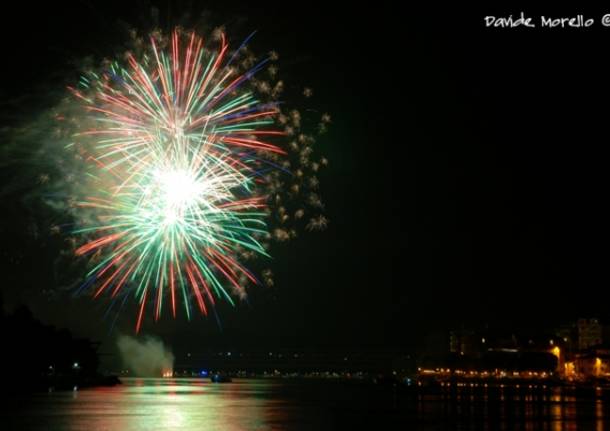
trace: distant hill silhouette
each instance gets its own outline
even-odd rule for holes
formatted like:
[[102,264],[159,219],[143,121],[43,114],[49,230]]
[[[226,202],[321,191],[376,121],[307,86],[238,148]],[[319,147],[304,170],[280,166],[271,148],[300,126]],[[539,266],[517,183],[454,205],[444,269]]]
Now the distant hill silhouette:
[[20,306],[11,313],[5,313],[0,295],[0,339],[2,343],[0,358],[0,367],[3,384],[12,388],[25,391],[44,389],[70,389],[104,383],[105,381],[98,373],[99,359],[97,351],[99,345],[90,340],[74,338],[68,330],[45,325],[35,318],[26,306]]

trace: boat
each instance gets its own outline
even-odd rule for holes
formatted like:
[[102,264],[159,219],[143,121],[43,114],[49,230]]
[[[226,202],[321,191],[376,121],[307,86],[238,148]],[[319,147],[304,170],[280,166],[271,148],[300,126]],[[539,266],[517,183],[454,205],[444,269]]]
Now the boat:
[[212,375],[211,375],[210,379],[212,383],[227,383],[232,381],[232,380],[229,376],[220,374],[214,374]]

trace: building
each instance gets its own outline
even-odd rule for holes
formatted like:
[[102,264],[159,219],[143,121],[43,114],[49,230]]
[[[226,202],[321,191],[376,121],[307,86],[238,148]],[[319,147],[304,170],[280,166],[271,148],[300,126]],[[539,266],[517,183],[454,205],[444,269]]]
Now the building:
[[574,359],[573,364],[575,375],[581,378],[610,378],[610,348],[598,346],[597,348],[592,348],[585,352],[577,354]]
[[483,338],[479,340],[474,331],[462,329],[451,331],[449,335],[449,352],[460,355],[471,355],[478,351],[481,344],[485,342]]
[[602,344],[603,340],[602,335],[602,326],[596,318],[586,319],[582,318],[577,321],[578,350],[585,350],[591,347]]

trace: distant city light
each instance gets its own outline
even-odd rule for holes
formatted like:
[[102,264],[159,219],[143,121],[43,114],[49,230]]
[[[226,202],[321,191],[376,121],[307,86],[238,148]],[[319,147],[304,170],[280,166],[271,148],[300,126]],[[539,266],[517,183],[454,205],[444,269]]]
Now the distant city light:
[[551,353],[557,357],[559,360],[561,351],[560,348],[558,346],[555,346],[551,351]]
[[595,361],[594,368],[595,372],[595,376],[599,377],[601,373],[602,362],[600,358],[596,356]]

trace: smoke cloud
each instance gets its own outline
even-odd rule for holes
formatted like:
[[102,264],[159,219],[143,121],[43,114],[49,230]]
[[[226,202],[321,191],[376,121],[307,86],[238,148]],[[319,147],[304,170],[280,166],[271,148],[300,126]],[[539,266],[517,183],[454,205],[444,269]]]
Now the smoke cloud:
[[138,338],[120,334],[117,340],[117,345],[124,365],[132,371],[136,376],[145,377],[161,377],[164,373],[173,371],[174,357],[172,352],[165,346],[161,340],[150,336],[138,337]]

